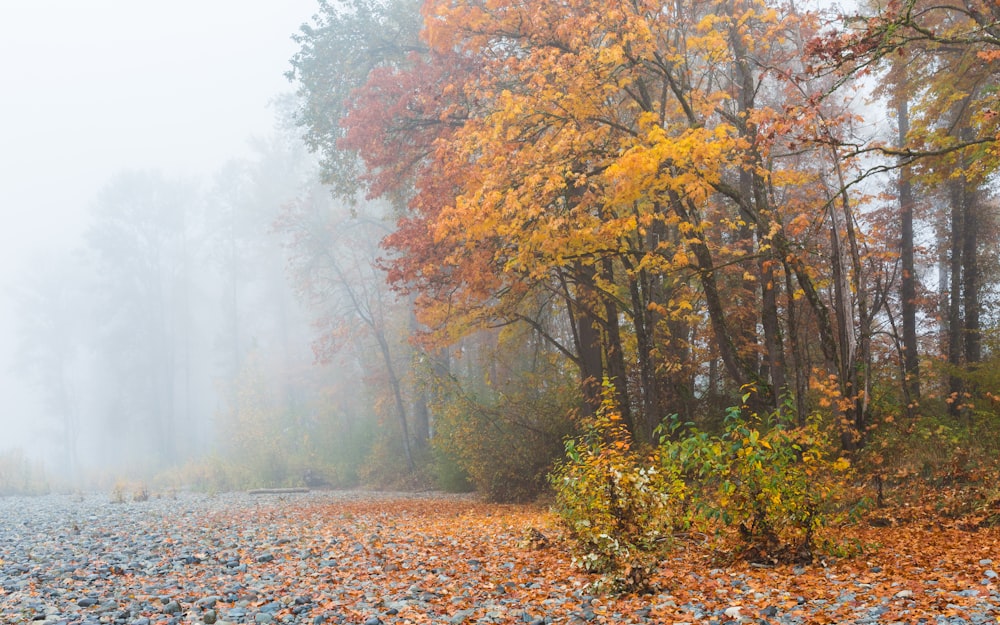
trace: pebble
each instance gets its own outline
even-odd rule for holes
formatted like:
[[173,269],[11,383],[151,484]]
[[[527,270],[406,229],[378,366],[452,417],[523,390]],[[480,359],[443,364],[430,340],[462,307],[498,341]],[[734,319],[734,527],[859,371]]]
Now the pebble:
[[177,614],[181,612],[181,608],[179,604],[175,601],[170,601],[164,605],[162,609],[163,613],[168,614]]

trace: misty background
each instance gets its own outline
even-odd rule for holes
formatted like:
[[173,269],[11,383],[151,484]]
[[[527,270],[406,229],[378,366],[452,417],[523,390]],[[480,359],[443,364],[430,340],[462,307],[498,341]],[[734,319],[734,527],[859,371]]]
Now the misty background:
[[[304,215],[329,217],[330,197],[317,183],[315,166],[288,120],[292,87],[284,75],[297,46],[291,36],[315,11],[315,0],[267,2],[181,0],[166,4],[104,0],[91,2],[12,0],[0,5],[0,68],[5,96],[0,101],[0,204],[4,218],[0,233],[0,388],[0,451],[39,462],[52,475],[78,482],[129,473],[142,476],[217,453],[222,439],[233,449],[233,433],[252,429],[244,420],[295,413],[300,421],[293,436],[321,438],[310,376],[329,375],[314,363],[311,339],[316,315],[305,312],[302,289],[309,267],[294,268],[288,245]],[[266,435],[236,454],[264,456],[275,436]],[[302,455],[317,447],[303,443]]]

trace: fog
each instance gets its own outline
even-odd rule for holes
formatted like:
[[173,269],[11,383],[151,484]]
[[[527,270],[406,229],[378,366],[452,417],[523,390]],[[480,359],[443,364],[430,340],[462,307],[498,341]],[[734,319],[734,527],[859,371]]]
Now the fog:
[[[316,1],[178,0],[167,4],[118,0],[65,1],[7,0],[0,5],[0,66],[4,95],[0,100],[0,205],[4,214],[0,237],[0,397],[0,452],[21,454],[42,464],[54,482],[78,486],[129,477],[146,479],[220,454],[224,432],[259,430],[270,414],[297,415],[301,429],[282,422],[276,431],[294,430],[289,440],[322,434],[310,379],[358,366],[348,358],[329,358],[326,369],[314,365],[311,344],[316,311],[297,297],[287,247],[296,215],[332,211],[329,194],[316,184],[315,165],[283,118],[282,102],[293,89],[284,76],[296,47],[290,36],[315,12]],[[328,399],[323,406],[349,427],[347,400]],[[275,436],[265,433],[241,453],[266,455]],[[293,454],[315,454],[315,445],[302,443]]]

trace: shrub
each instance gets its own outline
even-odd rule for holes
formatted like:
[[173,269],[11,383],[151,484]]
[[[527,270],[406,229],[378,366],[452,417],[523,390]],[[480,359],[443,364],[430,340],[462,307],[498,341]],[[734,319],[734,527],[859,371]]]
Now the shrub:
[[562,451],[562,440],[571,430],[570,414],[578,396],[563,386],[524,382],[519,388],[513,386],[503,393],[469,392],[453,380],[439,380],[434,407],[437,418],[433,446],[439,461],[438,469],[446,468],[446,461],[454,462],[485,499],[492,502],[521,502],[534,500],[546,487],[546,477]]
[[818,416],[810,418],[804,426],[796,426],[780,410],[763,419],[734,407],[727,410],[723,433],[717,437],[696,431],[676,442],[663,439],[661,446],[667,466],[682,465],[695,493],[694,509],[701,517],[722,522],[739,530],[743,558],[753,561],[810,561],[819,531],[826,523],[833,506],[844,486],[850,464],[846,459],[832,456],[830,437],[822,427]]
[[516,398],[504,398],[494,407],[464,398],[452,398],[450,411],[442,416],[434,443],[435,449],[439,455],[449,454],[479,492],[490,502],[521,502],[534,500],[546,486],[546,477],[561,449],[560,440],[569,428],[563,407],[523,401]]
[[435,445],[433,452],[433,468],[436,486],[443,491],[453,493],[465,493],[473,491],[475,487],[468,474],[462,467],[453,450],[440,445]]
[[[645,590],[663,554],[668,550],[675,512],[684,494],[684,487],[677,470],[662,462],[656,449],[643,453],[633,448],[631,435],[608,398],[581,438],[566,441],[566,458],[551,475],[551,482],[556,492],[556,510],[565,523],[575,543],[575,561],[585,569],[602,575],[595,585],[598,589],[614,592]],[[614,397],[609,389],[605,397]]]

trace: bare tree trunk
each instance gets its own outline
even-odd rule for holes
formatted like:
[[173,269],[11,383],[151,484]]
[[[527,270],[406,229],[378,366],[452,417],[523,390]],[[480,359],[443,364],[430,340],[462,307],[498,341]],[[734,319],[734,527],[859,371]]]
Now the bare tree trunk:
[[404,452],[408,468],[412,472],[416,469],[411,446],[409,427],[399,379],[396,374],[387,340],[382,332],[376,329],[374,333],[381,352],[390,386],[393,393],[395,408],[400,427]]
[[[914,253],[914,202],[911,179],[912,175],[911,168],[905,165],[900,168],[898,189],[900,216],[900,256],[902,273],[900,287],[902,325],[903,367],[903,389],[909,406],[920,399],[919,357],[916,328],[916,298],[917,282]],[[900,146],[904,146],[909,129],[908,104],[905,86],[897,86],[896,107],[898,123],[898,141]]]
[[949,404],[949,413],[956,418],[959,414],[959,409],[963,387],[963,380],[958,373],[962,363],[962,329],[963,325],[961,312],[962,300],[961,294],[962,280],[965,205],[966,201],[966,183],[963,176],[949,182],[949,193],[951,224],[950,232],[949,285],[947,317],[948,323],[947,359],[950,368],[948,386],[948,390],[952,400]]
[[962,290],[964,319],[963,324],[963,341],[965,364],[971,369],[982,359],[980,315],[981,311],[980,292],[980,284],[981,278],[978,259],[979,223],[977,212],[976,194],[967,188],[965,193],[964,212],[964,230],[962,238]]

